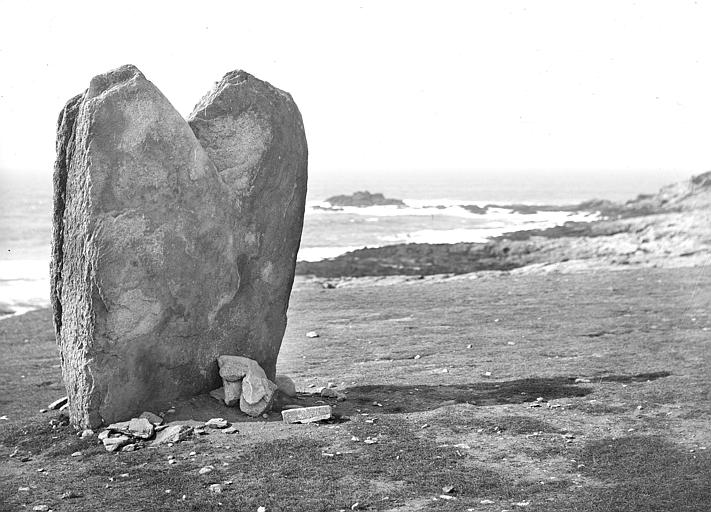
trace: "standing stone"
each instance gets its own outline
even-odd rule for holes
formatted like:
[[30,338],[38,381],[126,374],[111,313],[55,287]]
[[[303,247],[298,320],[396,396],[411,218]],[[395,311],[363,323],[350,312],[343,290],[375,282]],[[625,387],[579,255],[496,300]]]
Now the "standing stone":
[[176,399],[209,391],[221,383],[215,359],[222,353],[239,354],[258,361],[272,379],[283,334],[303,220],[306,186],[307,149],[300,113],[289,95],[243,72],[231,72],[199,103],[188,124],[155,86],[131,65],[95,77],[86,91],[68,102],[59,118],[54,184],[54,212],[51,291],[55,327],[69,399],[71,421],[80,428],[118,421]]

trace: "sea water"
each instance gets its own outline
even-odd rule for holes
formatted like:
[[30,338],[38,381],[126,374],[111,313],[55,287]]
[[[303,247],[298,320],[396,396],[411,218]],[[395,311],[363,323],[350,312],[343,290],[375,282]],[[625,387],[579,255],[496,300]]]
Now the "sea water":
[[[468,212],[462,205],[525,204],[568,205],[592,199],[628,200],[640,193],[653,193],[665,184],[689,178],[691,174],[678,171],[642,172],[485,172],[447,171],[371,172],[314,172],[310,174],[303,235],[298,260],[313,261],[333,257],[353,249],[403,243],[437,243],[480,242],[505,232],[555,226],[571,220],[590,220],[595,212],[574,213],[557,211],[526,215],[499,208],[489,208],[485,215]],[[51,173],[25,173],[0,170],[0,318],[4,311],[20,313],[49,305],[49,270],[52,204]],[[362,208],[324,209],[330,206],[325,200],[333,195],[350,194],[360,190],[383,193],[387,196],[403,200],[407,207],[383,206]]]

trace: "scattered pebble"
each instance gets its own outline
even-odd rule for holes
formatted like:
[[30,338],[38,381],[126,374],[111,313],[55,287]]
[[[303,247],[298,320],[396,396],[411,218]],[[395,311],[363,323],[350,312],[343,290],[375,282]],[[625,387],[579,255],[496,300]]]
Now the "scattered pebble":
[[418,360],[422,357],[420,356],[422,355],[418,354],[416,355],[415,355],[413,359]]
[[209,487],[209,491],[213,493],[220,494],[223,492],[223,485],[221,484],[211,484]]
[[80,437],[81,439],[85,439],[90,437],[94,435],[94,431],[91,429],[86,429],[81,432]]
[[453,496],[448,495],[444,494],[443,494],[439,496],[440,499],[447,500],[455,500],[457,499]]
[[48,512],[50,509],[48,505],[35,505],[32,510],[38,512]]
[[466,348],[469,349],[473,348],[473,345],[472,344],[468,344]]
[[239,433],[239,431],[235,426],[231,426],[222,430],[222,433],[227,434],[234,434]]
[[319,336],[319,334],[315,331],[310,331],[306,333],[306,337],[309,338],[318,338]]
[[74,491],[67,491],[61,495],[61,499],[73,499],[81,497],[82,495]]
[[480,501],[480,504],[484,505],[488,504],[492,504],[496,503],[492,500],[486,499]]
[[76,451],[71,454],[71,457],[78,457],[82,456],[82,452],[80,451]]
[[378,440],[377,438],[367,437],[363,442],[366,444],[375,444],[379,441]]
[[215,470],[214,466],[210,465],[203,467],[199,470],[199,474],[201,475],[205,475],[210,473]]
[[229,422],[222,418],[212,418],[205,423],[205,427],[207,428],[222,429],[226,428],[229,426]]
[[18,490],[18,492],[28,492],[30,491],[30,487],[19,487]]
[[259,508],[258,506],[257,512],[266,512],[266,508],[264,506],[260,506]]

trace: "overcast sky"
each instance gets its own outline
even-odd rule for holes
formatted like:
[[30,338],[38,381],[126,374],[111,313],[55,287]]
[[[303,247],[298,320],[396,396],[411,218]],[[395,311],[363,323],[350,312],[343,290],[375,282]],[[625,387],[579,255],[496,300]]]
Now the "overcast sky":
[[92,76],[126,63],[136,64],[185,116],[204,93],[228,70],[241,68],[291,93],[303,114],[309,145],[311,171],[485,169],[628,170],[683,170],[691,174],[711,169],[711,2],[595,1],[422,2],[406,1],[245,2],[67,1],[41,2],[0,0],[0,169],[52,171],[56,117],[66,100],[86,88]]

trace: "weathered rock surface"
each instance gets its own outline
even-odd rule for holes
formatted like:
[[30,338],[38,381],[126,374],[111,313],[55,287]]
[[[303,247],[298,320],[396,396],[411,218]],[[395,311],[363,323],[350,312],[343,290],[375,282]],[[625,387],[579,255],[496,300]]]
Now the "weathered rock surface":
[[264,370],[257,361],[245,357],[228,355],[222,355],[218,358],[219,372],[223,379],[225,400],[226,405],[230,406],[236,404],[239,398],[240,409],[248,415],[256,417],[269,410],[272,404],[277,385],[268,378]]
[[332,408],[328,405],[318,406],[282,410],[282,418],[285,423],[308,423],[330,419],[332,415]]
[[238,404],[240,400],[242,392],[242,381],[232,382],[228,381],[224,381],[223,394],[223,400],[225,404],[230,407]]
[[242,380],[246,376],[250,369],[255,363],[255,361],[246,357],[227,355],[221,355],[217,358],[220,376],[224,381],[233,382],[237,382]]
[[152,445],[157,445],[180,442],[192,435],[194,428],[187,425],[178,424],[176,425],[169,425],[164,429],[156,433],[155,439],[152,441]]
[[85,428],[130,417],[157,404],[207,391],[220,385],[216,357],[222,353],[241,354],[257,361],[272,378],[284,330],[296,255],[300,241],[306,189],[307,150],[301,117],[291,96],[243,72],[230,72],[198,105],[187,123],[155,86],[131,65],[94,77],[88,89],[68,102],[59,118],[54,183],[54,212],[51,288],[55,327],[69,399],[71,422]]
[[285,375],[277,375],[275,379],[275,384],[277,385],[277,389],[287,397],[296,397],[296,388],[295,384],[291,378]]

